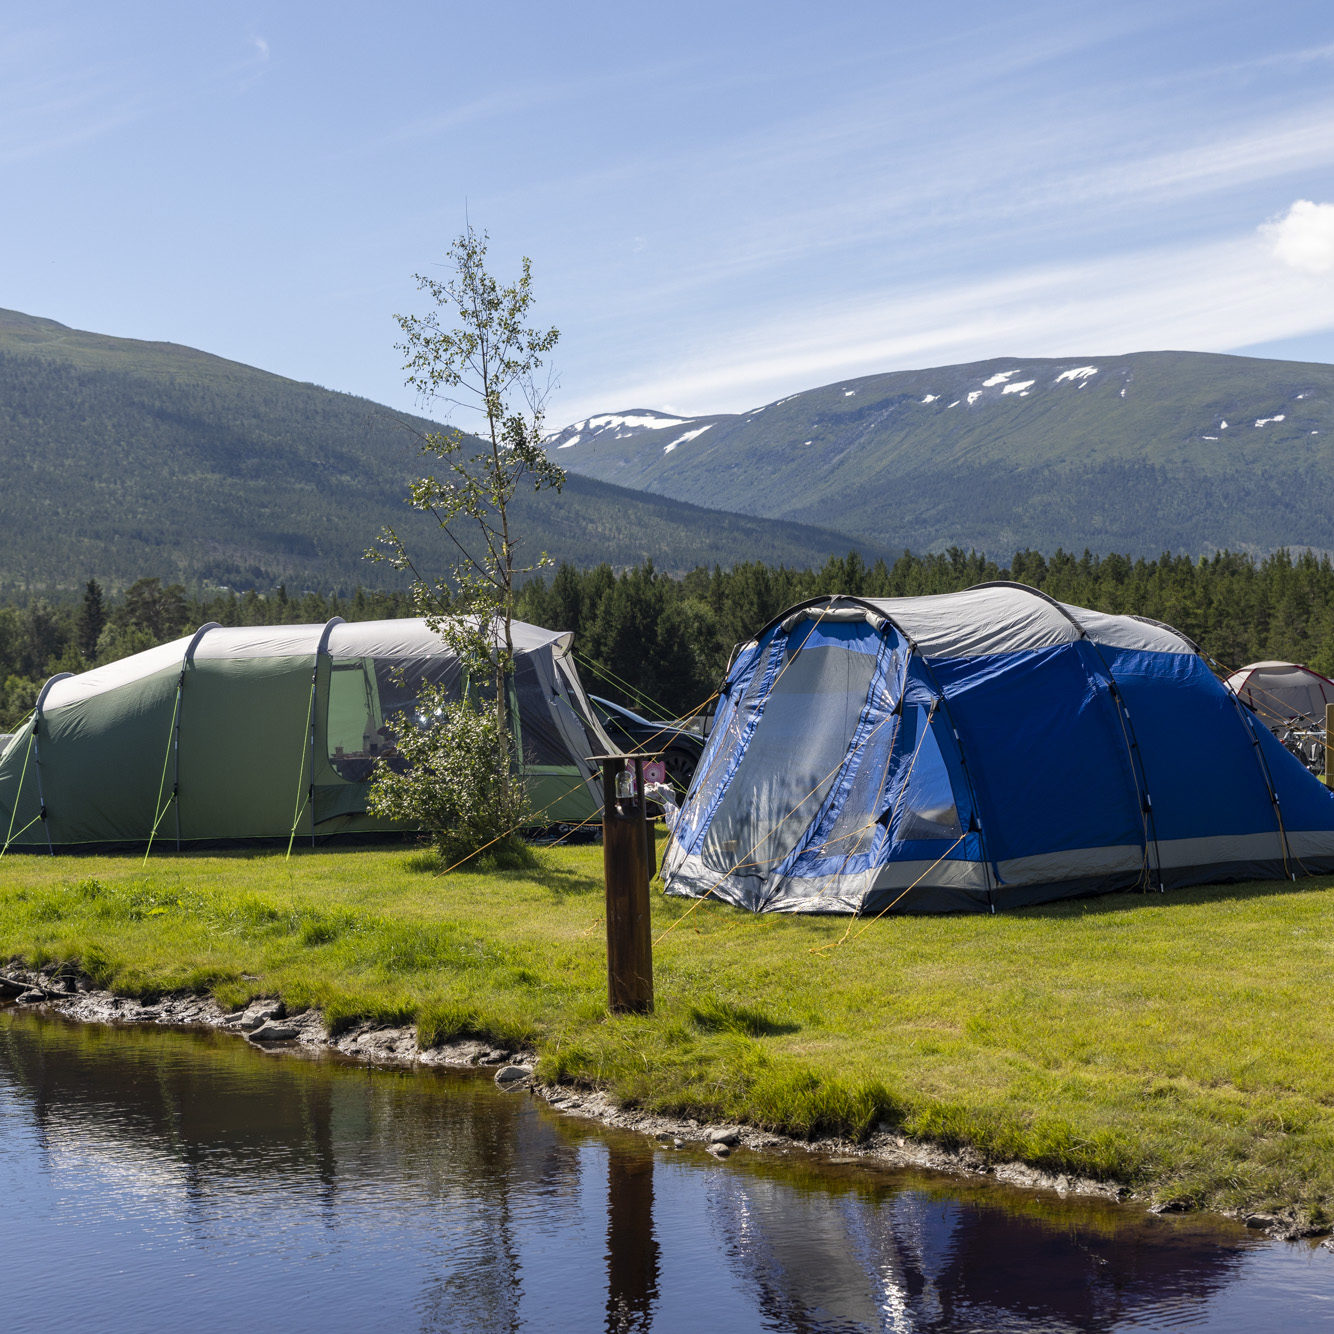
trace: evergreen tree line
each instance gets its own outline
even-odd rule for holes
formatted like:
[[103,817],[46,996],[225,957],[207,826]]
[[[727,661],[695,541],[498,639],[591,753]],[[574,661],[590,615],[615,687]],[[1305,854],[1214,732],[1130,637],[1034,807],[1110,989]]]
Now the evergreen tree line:
[[990,580],[1012,580],[1033,586],[1059,600],[1112,613],[1135,614],[1167,622],[1194,640],[1221,669],[1271,657],[1302,662],[1334,677],[1334,568],[1328,558],[1280,551],[1260,559],[1228,551],[1200,560],[1169,554],[1153,559],[1022,551],[1006,566],[954,547],[944,553],[921,556],[906,552],[891,565],[881,560],[869,565],[857,554],[831,559],[818,569],[797,570],[752,563],[725,569],[696,569],[678,580],[658,573],[648,564],[617,574],[605,565],[586,571],[562,565],[551,580],[535,579],[520,591],[517,615],[528,621],[572,631],[588,690],[678,715],[696,707],[717,688],[733,650],[782,610],[813,596],[836,593],[867,597],[899,597],[951,592]]
[[264,596],[253,591],[192,595],[180,584],[165,584],[158,578],[143,578],[134,583],[120,597],[109,597],[94,579],[86,584],[81,601],[57,602],[37,598],[23,605],[0,606],[0,733],[15,729],[33,706],[43,683],[55,673],[85,671],[186,635],[210,621],[229,626],[324,622],[337,615],[349,621],[400,617],[414,614],[407,593],[357,589],[350,597],[308,592],[290,597],[283,586]]
[[[1010,579],[1033,586],[1060,600],[1108,612],[1137,614],[1169,623],[1193,639],[1223,669],[1268,657],[1301,662],[1334,677],[1334,568],[1328,558],[1280,551],[1261,558],[1226,551],[1204,559],[1167,555],[1152,559],[1022,551],[1006,566],[956,548],[942,553],[868,564],[855,553],[810,570],[745,562],[729,569],[701,567],[679,578],[661,574],[649,563],[620,572],[605,564],[587,570],[561,564],[551,578],[534,578],[520,589],[515,612],[523,621],[572,632],[587,689],[649,711],[680,715],[704,702],[718,686],[735,644],[742,643],[782,609],[822,593],[893,597],[950,592],[989,580]],[[226,625],[321,623],[336,615],[351,621],[413,615],[408,594],[360,590],[349,596],[288,595],[282,586],[270,593],[192,595],[183,586],[148,577],[112,599],[92,580],[79,601],[0,606],[0,733],[18,726],[47,677],[61,671],[81,671],[181,636],[211,620]]]

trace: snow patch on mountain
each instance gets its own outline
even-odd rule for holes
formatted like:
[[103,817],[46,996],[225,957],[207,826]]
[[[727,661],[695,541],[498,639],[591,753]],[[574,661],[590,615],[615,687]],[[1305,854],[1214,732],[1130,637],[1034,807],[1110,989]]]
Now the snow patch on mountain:
[[707,423],[705,425],[686,432],[679,436],[664,447],[663,453],[669,453],[674,451],[678,445],[684,444],[698,437],[711,428],[714,423]]
[[1259,428],[1263,427],[1272,422],[1281,422],[1286,419],[1284,414],[1280,414],[1275,416],[1266,418],[1260,418],[1255,421],[1255,427]]
[[641,410],[616,414],[599,414],[576,423],[546,437],[545,443],[554,445],[559,449],[571,448],[585,440],[602,437],[620,439],[646,431],[691,425],[692,420],[650,410]]
[[923,404],[928,404],[938,400],[939,396],[937,395],[928,393],[919,401]]
[[1089,365],[1070,369],[1059,374],[1053,383],[1059,384],[1064,381],[1075,383],[1084,381],[1098,373],[1098,367]]
[[1005,383],[1012,377],[1020,373],[1019,369],[998,373],[992,376],[983,382],[983,388],[995,387]]
[[1037,381],[1031,379],[1026,381],[1018,381],[1012,384],[1006,384],[1003,389],[1003,394],[1007,394],[1018,393],[1025,397],[1027,393]]

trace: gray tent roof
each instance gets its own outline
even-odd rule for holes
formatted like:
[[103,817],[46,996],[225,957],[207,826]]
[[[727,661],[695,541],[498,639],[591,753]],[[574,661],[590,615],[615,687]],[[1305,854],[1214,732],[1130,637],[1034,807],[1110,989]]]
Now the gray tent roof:
[[1025,585],[997,582],[947,594],[885,599],[817,598],[781,618],[799,617],[815,620],[864,618],[868,612],[886,619],[915,643],[926,657],[966,657],[1053,647],[1083,639],[1110,647],[1173,653],[1195,653],[1197,648],[1186,636],[1164,624],[1136,616],[1114,615],[1059,602]]
[[[308,657],[317,651],[327,630],[326,651],[335,658],[370,657],[396,660],[433,659],[451,655],[439,636],[420,617],[365,622],[244,627],[205,626],[196,633],[77,675],[55,679],[49,686],[42,706],[46,713],[183,664],[188,654],[197,660],[222,660]],[[548,644],[556,646],[558,654],[569,648],[570,632],[555,632],[517,621],[512,623],[512,637],[517,654],[532,652]]]

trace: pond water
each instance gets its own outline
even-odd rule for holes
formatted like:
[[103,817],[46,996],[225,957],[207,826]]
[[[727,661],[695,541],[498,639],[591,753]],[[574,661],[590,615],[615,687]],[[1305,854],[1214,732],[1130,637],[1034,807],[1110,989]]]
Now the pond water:
[[1134,1209],[1008,1189],[992,1183],[826,1162],[807,1154],[738,1154],[720,1163],[698,1148],[674,1151],[555,1113],[525,1093],[502,1093],[482,1074],[371,1070],[334,1060],[265,1055],[226,1035],[83,1026],[0,1010],[0,1191],[5,1219],[0,1257],[0,1316],[5,1334],[62,1329],[233,1331],[790,1331],[912,1331],[1327,1330],[1334,1327],[1334,1255],[1309,1244],[1272,1243],[1219,1220],[1153,1217]]

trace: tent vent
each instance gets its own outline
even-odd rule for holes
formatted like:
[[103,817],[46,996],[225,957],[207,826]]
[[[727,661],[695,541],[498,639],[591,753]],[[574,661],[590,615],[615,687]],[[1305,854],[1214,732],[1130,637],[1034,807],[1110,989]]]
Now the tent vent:
[[780,624],[784,633],[790,633],[803,619],[826,623],[856,623],[863,622],[870,625],[877,633],[883,633],[890,623],[887,618],[868,608],[854,606],[833,608],[802,607],[789,614]]

